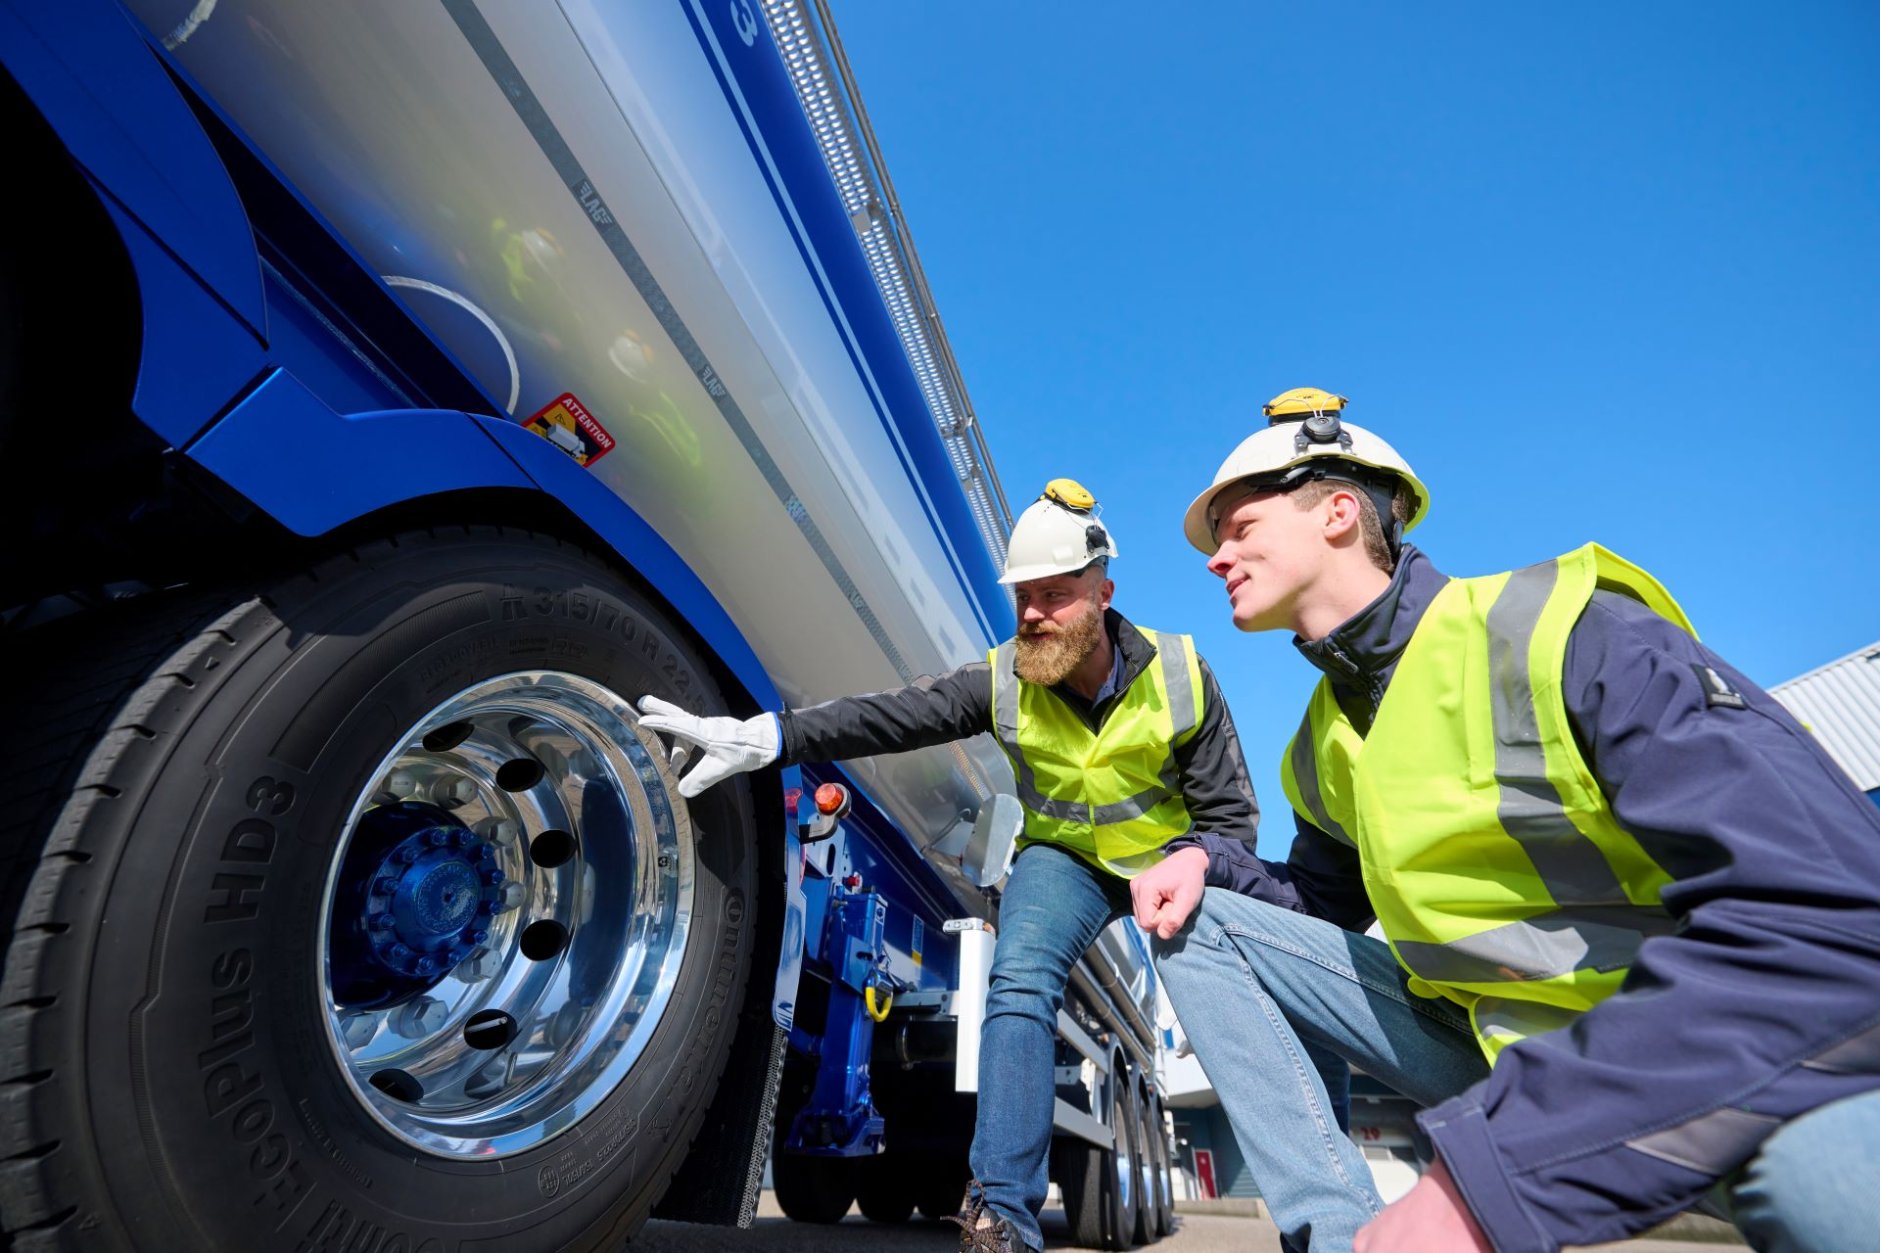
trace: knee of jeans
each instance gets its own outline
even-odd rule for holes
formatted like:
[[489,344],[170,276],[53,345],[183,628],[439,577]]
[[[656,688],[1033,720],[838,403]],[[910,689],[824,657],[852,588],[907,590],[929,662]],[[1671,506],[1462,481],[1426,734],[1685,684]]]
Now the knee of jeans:
[[1015,1014],[1054,1024],[1063,995],[1063,988],[1052,988],[1039,972],[1022,968],[1010,971],[994,973],[989,983],[986,1007],[986,1015]]
[[1880,1111],[1880,1094],[1833,1103],[1787,1123],[1763,1142],[1731,1196],[1736,1222],[1758,1249],[1793,1250],[1853,1248],[1880,1223],[1880,1198],[1860,1180],[1869,1172],[1878,1137],[1873,1130],[1876,1111]]

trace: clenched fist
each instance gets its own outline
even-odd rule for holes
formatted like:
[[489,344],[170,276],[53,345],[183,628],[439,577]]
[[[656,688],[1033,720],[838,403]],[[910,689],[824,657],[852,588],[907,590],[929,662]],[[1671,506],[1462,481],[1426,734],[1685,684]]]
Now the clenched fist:
[[1209,857],[1203,849],[1190,847],[1172,853],[1155,866],[1132,879],[1130,885],[1135,920],[1142,929],[1164,940],[1171,939],[1185,924],[1202,897]]

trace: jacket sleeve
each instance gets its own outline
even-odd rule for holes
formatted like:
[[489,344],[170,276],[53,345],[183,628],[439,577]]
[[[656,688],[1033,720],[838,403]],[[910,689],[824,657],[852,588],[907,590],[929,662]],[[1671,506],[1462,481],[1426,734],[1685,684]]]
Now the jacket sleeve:
[[1419,1117],[1482,1226],[1502,1253],[1617,1241],[1692,1205],[1714,1182],[1744,1163],[1774,1126],[1833,1100],[1880,1087],[1880,814],[1783,707],[1684,632],[1624,597],[1600,591],[1570,636],[1564,694],[1580,745],[1618,819],[1673,880],[1660,895],[1677,928],[1644,943],[1621,990],[1563,1029],[1506,1048],[1488,1079]]
[[1257,856],[1254,845],[1259,813],[1232,718],[1213,673],[1202,661],[1205,705],[1203,721],[1194,738],[1176,751],[1194,830],[1167,843],[1165,853],[1198,846],[1208,854],[1207,884],[1356,929],[1369,925],[1371,910],[1360,879],[1358,855],[1295,814],[1298,830],[1288,862],[1280,865]]
[[1362,931],[1375,917],[1362,881],[1357,852],[1338,842],[1304,818],[1295,814],[1296,834],[1288,860],[1282,864],[1259,857],[1251,844],[1208,834],[1188,834],[1169,842],[1165,851],[1172,852],[1184,847],[1200,847],[1209,855],[1206,886],[1229,891],[1328,921],[1347,930]]
[[989,664],[979,661],[938,676],[922,676],[904,688],[844,698],[781,712],[781,764],[830,761],[908,751],[956,740],[991,729],[991,681]]
[[1251,847],[1257,835],[1259,810],[1230,711],[1211,669],[1204,659],[1199,661],[1203,684],[1203,715],[1194,735],[1174,748],[1181,790],[1195,833],[1204,833]]

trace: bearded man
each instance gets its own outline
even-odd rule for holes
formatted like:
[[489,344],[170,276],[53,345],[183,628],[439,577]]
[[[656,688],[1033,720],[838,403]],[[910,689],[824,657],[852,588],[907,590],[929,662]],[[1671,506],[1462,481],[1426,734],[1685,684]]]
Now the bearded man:
[[1043,1248],[1037,1219],[1046,1195],[1053,1120],[1056,1023],[1070,969],[1109,921],[1132,912],[1130,879],[1161,861],[1169,841],[1200,834],[1253,843],[1258,814],[1233,725],[1217,683],[1188,638],[1135,627],[1110,606],[1115,587],[1106,570],[1117,549],[1087,490],[1059,478],[1022,514],[1011,535],[1002,582],[1013,587],[1019,632],[978,662],[892,690],[749,719],[698,718],[652,698],[642,701],[646,725],[702,749],[702,760],[679,783],[687,797],[733,774],[771,764],[837,760],[925,747],[985,732],[994,734],[1013,766],[1026,824],[1003,896],[981,1041],[977,1125],[970,1156],[975,1180],[961,1216],[962,1249],[1009,1253]]

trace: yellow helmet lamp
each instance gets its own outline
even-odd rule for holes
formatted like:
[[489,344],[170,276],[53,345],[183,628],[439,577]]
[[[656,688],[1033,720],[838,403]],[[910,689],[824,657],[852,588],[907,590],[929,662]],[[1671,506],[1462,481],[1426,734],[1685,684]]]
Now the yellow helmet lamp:
[[1107,527],[1098,521],[1099,508],[1094,495],[1073,479],[1059,478],[1049,481],[1041,495],[1019,517],[1008,540],[1005,569],[999,583],[1008,585],[1058,574],[1078,573],[1096,562],[1106,562],[1117,555],[1115,542]]

